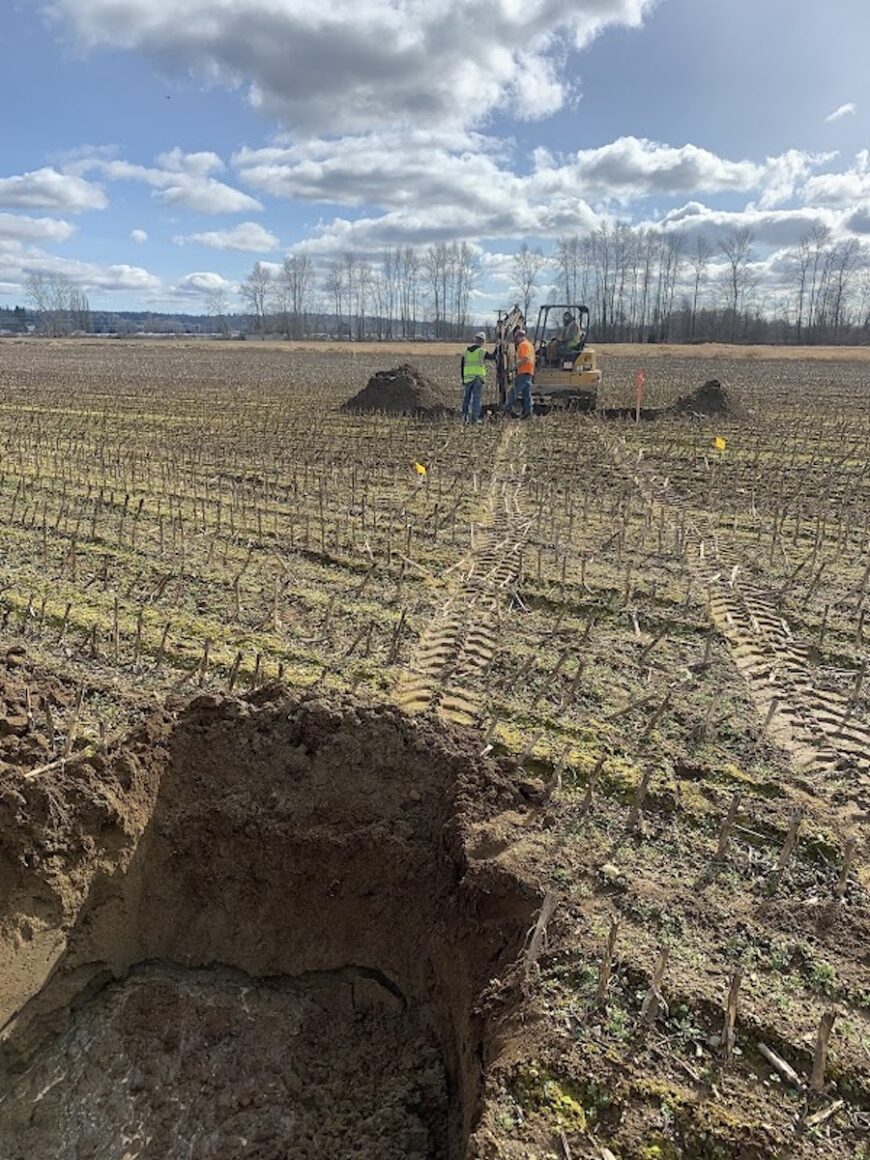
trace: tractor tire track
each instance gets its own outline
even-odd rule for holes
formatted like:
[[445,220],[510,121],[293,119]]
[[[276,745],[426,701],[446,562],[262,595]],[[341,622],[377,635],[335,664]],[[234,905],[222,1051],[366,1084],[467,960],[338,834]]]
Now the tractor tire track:
[[465,558],[463,577],[417,642],[408,665],[398,679],[394,695],[400,706],[408,713],[434,711],[444,719],[468,725],[480,719],[479,695],[473,686],[494,661],[498,647],[498,628],[502,613],[508,609],[520,572],[523,547],[528,537],[530,523],[522,512],[521,495],[526,471],[524,430],[515,423],[505,425],[497,450],[481,523],[475,526],[471,550]]
[[668,483],[635,457],[624,440],[597,432],[598,436],[617,468],[632,479],[647,502],[681,535],[687,565],[708,594],[708,612],[712,625],[728,645],[736,667],[746,681],[770,737],[790,753],[796,764],[807,772],[853,771],[862,776],[861,797],[866,800],[870,794],[870,724],[856,716],[846,695],[817,688],[810,666],[808,647],[796,638],[780,608],[778,596],[757,583],[741,579],[745,559],[717,532],[709,515],[694,516],[687,502],[670,488]]

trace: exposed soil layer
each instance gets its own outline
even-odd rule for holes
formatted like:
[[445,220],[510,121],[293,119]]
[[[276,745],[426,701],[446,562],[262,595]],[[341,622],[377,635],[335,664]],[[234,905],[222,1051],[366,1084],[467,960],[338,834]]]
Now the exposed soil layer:
[[130,1153],[167,1158],[288,1155],[300,1158],[360,1154],[347,1145],[355,1139],[372,1155],[389,1160],[443,1156],[448,1102],[446,1072],[434,1041],[415,1025],[400,1000],[371,978],[345,979],[329,975],[299,980],[257,980],[227,969],[195,971],[152,964],[135,968],[123,982],[113,983],[82,1004],[61,1035],[37,1053],[26,1073],[12,1082],[5,1117],[14,1143],[3,1155],[28,1160],[34,1156],[119,1156],[119,1138]]
[[450,413],[441,398],[436,384],[411,364],[402,364],[395,368],[375,373],[369,380],[365,388],[344,404],[342,409],[350,411],[377,411],[419,417],[436,417]]
[[480,1109],[484,1059],[494,1059],[508,1003],[501,994],[499,1023],[491,1016],[492,980],[509,975],[541,899],[492,859],[477,861],[469,852],[477,825],[523,804],[502,771],[479,758],[470,736],[406,719],[397,710],[294,700],[275,688],[244,701],[201,696],[175,724],[158,714],[116,752],[33,777],[10,771],[0,777],[0,949],[7,964],[0,984],[0,1156],[161,1157],[458,1157],[466,1155]]

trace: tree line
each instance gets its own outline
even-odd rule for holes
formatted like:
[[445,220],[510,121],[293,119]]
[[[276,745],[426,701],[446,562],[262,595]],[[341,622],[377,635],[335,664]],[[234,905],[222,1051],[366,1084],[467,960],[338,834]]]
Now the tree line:
[[[240,293],[257,331],[276,330],[293,339],[308,336],[329,318],[333,336],[357,341],[365,337],[413,339],[424,334],[435,339],[461,338],[472,324],[470,302],[480,276],[480,259],[474,248],[467,243],[440,243],[421,250],[411,246],[388,248],[375,260],[348,251],[319,274],[309,255],[289,255],[278,269],[258,261],[240,286]],[[225,312],[227,293],[219,290],[208,297],[209,312],[217,316]]]
[[[763,280],[751,230],[733,229],[715,243],[700,233],[692,237],[622,224],[602,223],[594,232],[561,236],[549,254],[524,242],[496,273],[505,289],[505,308],[517,301],[532,322],[536,305],[546,302],[584,303],[590,307],[593,336],[601,342],[694,342],[707,341],[836,344],[870,341],[870,268],[867,250],[854,238],[837,238],[826,227],[816,226],[776,259],[776,286]],[[319,268],[308,254],[291,254],[278,266],[257,261],[238,289],[247,317],[234,316],[226,286],[204,292],[204,307],[215,328],[226,334],[240,327],[259,333],[279,333],[294,339],[318,335],[347,340],[460,339],[482,321],[472,306],[483,276],[480,252],[466,242],[388,247],[375,257],[348,251]],[[87,296],[67,275],[29,274],[24,285],[42,332],[56,336],[92,330],[92,318]]]
[[681,235],[604,223],[590,235],[560,238],[552,258],[558,270],[556,285],[571,301],[585,300],[592,310],[596,336],[605,341],[699,341],[823,343],[866,342],[870,336],[870,271],[867,252],[855,238],[836,239],[827,227],[813,227],[796,245],[777,257],[778,288],[762,282],[752,231],[743,227],[726,233],[715,246],[702,233],[688,241]]
[[[815,227],[777,259],[777,287],[763,282],[753,234],[746,228],[729,231],[715,244],[701,233],[694,237],[605,222],[591,233],[562,236],[549,254],[524,242],[502,272],[506,307],[517,302],[531,321],[536,306],[545,302],[583,303],[590,307],[594,336],[601,341],[650,342],[695,342],[706,341],[834,344],[870,341],[870,273],[866,252],[856,239],[836,239],[828,228]],[[337,338],[461,338],[475,322],[469,306],[482,278],[479,254],[467,243],[439,244],[424,248],[387,248],[377,260],[348,252],[319,274],[310,256],[289,256],[277,271],[258,262],[243,283],[240,292],[258,331],[277,329],[293,339],[326,329]]]

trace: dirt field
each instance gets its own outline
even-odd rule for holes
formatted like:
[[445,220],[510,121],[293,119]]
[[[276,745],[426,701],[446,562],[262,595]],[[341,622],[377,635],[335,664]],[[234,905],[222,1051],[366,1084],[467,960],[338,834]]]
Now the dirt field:
[[[866,676],[870,571],[870,378],[866,353],[603,347],[602,407],[630,406],[641,359],[650,407],[666,406],[713,377],[725,383],[733,411],[715,419],[686,415],[639,423],[573,414],[463,428],[452,416],[425,420],[341,411],[373,372],[409,358],[376,346],[309,350],[290,344],[3,341],[0,360],[0,1159],[436,1157],[703,1160],[870,1157],[870,701]],[[447,406],[459,403],[456,355],[407,344]]]

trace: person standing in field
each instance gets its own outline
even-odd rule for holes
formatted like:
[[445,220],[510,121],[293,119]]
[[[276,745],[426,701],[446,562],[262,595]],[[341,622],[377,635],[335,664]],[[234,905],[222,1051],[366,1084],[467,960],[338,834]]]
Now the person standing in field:
[[512,413],[514,402],[520,400],[522,407],[522,418],[527,419],[532,415],[532,399],[531,394],[533,377],[535,370],[535,352],[532,342],[527,338],[526,333],[523,329],[517,328],[514,333],[514,340],[516,348],[516,375],[507,402],[507,413]]
[[474,342],[467,347],[463,354],[461,362],[461,375],[464,391],[461,413],[465,422],[475,423],[480,420],[482,396],[486,375],[486,361],[494,359],[494,355],[485,351],[486,334],[482,331],[474,335]]

